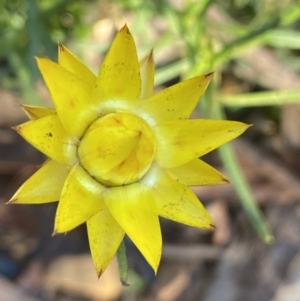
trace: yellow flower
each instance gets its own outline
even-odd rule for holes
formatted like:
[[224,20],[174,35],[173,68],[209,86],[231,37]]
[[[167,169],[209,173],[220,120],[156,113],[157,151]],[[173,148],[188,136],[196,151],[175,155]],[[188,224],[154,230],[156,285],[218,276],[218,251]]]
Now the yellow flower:
[[27,106],[22,106],[31,120],[16,127],[17,131],[30,143],[50,158],[32,177],[27,180],[11,199],[11,203],[25,204],[30,203],[35,204],[59,201],[55,219],[54,233],[62,233],[70,231],[82,223],[86,223],[91,251],[94,263],[100,277],[115,254],[126,232],[156,273],[161,258],[162,244],[159,216],[192,226],[202,228],[211,228],[213,224],[211,217],[188,186],[221,184],[227,181],[219,172],[198,158],[243,133],[249,126],[238,122],[214,120],[187,120],[206,89],[212,75],[208,74],[187,80],[153,95],[154,67],[152,51],[138,63],[135,43],[127,27],[125,25],[116,36],[97,77],[76,57],[62,45],[59,46],[59,64],[46,59],[37,59],[38,65],[53,98],[55,109]]

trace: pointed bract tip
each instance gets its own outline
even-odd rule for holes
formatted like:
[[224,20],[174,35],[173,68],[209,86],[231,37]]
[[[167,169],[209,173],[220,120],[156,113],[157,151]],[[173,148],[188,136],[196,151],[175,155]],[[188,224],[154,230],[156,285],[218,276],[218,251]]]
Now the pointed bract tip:
[[208,73],[204,75],[206,79],[207,78],[211,78],[214,74],[215,72],[214,71],[209,73]]
[[209,224],[211,230],[212,229],[217,229],[217,227],[213,224]]
[[224,183],[225,184],[229,184],[230,182],[230,180],[223,175],[222,174],[222,179]]
[[124,25],[120,30],[120,32],[124,32],[130,34],[129,28],[128,27],[126,22]]
[[12,197],[9,201],[5,203],[6,205],[9,204],[13,204],[17,202],[19,200],[16,198]]
[[42,60],[43,60],[43,58],[35,56],[34,57],[37,63]]
[[58,234],[58,232],[55,228],[51,236],[54,236]]
[[39,67],[43,64],[44,64],[50,61],[50,60],[46,58],[36,57],[35,58],[37,63]]
[[161,256],[160,257],[157,261],[156,259],[156,262],[151,264],[151,266],[154,272],[155,276],[157,275],[158,269],[160,264]]
[[16,126],[12,126],[11,128],[16,131],[19,132],[20,132],[20,126],[18,125]]
[[97,271],[97,275],[98,279],[99,280],[103,273],[104,272],[103,269],[99,269],[101,270]]
[[20,106],[26,113],[28,106],[30,109],[31,106],[30,105],[20,104]]
[[41,66],[42,67],[45,60],[44,58],[36,57],[35,56],[36,62],[36,63],[38,66],[39,70],[41,70]]
[[60,42],[59,41],[58,46],[59,52],[64,52],[65,50],[65,49],[64,45]]
[[241,128],[239,130],[241,134],[245,132],[251,127],[254,125],[252,124],[248,124],[241,122],[240,121],[241,125]]
[[51,62],[52,63],[56,63],[50,60],[50,59],[46,57],[42,57],[34,56],[35,59],[37,64],[39,65],[40,64],[47,63]]
[[31,106],[29,105],[20,104],[21,109],[23,110],[26,115],[26,116],[30,118],[30,114],[28,112],[31,108]]
[[149,53],[147,58],[148,60],[148,62],[154,62],[154,55],[153,48],[152,48]]

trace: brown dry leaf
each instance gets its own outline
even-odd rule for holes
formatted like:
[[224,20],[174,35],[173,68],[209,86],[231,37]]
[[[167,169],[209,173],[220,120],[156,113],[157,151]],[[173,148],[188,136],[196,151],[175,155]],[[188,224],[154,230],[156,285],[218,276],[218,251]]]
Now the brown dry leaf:
[[51,290],[61,290],[70,293],[97,300],[109,301],[118,299],[122,292],[122,287],[119,278],[117,264],[114,259],[99,280],[97,279],[91,257],[87,254],[83,255],[63,256],[54,261],[49,267],[48,271],[45,278],[45,287]]

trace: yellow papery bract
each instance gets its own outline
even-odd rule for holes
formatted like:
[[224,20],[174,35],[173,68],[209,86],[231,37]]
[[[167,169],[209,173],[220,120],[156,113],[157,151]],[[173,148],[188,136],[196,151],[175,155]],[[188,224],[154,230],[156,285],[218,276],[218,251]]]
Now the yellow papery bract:
[[212,228],[214,223],[209,214],[189,187],[188,187],[179,180],[171,177],[165,170],[154,165],[142,182],[149,187],[154,197],[157,209],[157,214],[162,217],[191,226],[202,228]]
[[49,160],[23,184],[10,200],[10,203],[22,204],[37,204],[53,202],[59,200],[62,189],[66,178],[70,170],[66,166],[52,160]]
[[221,184],[228,183],[228,180],[219,172],[211,166],[203,161],[199,159],[195,159],[183,165],[173,168],[167,170],[172,173],[188,186],[197,186],[216,185]]
[[138,113],[153,124],[158,124],[165,121],[183,119],[187,119],[191,114],[195,108],[200,98],[204,93],[212,77],[212,72],[210,74],[199,76],[177,84],[161,91],[141,103]]
[[59,65],[60,65],[70,72],[74,74],[78,78],[87,83],[90,85],[96,82],[96,77],[72,52],[63,45],[59,43],[58,61]]
[[103,200],[102,195],[106,188],[103,186],[88,175],[86,171],[77,163],[70,172],[65,182],[61,195],[56,214],[54,233],[60,233],[69,231],[85,222],[105,207]]
[[56,114],[56,113],[55,109],[50,108],[42,107],[27,105],[21,105],[21,106],[23,110],[30,119],[33,120],[37,119],[50,115]]
[[31,144],[38,149],[43,153],[49,157],[63,164],[70,166],[74,165],[78,160],[76,154],[77,150],[78,141],[70,137],[63,127],[56,113],[38,119],[36,120],[30,121],[15,127],[15,130],[26,140]]
[[98,276],[99,278],[107,267],[111,260],[114,256],[123,238],[125,233],[124,231],[112,216],[112,215],[105,205],[96,215],[87,220],[87,227],[89,243],[94,263]]
[[141,87],[141,82],[139,70],[139,65],[134,41],[126,25],[118,32],[105,58],[100,70],[96,84],[96,102],[99,106],[100,110],[103,102],[118,101],[122,100],[131,104],[136,105],[140,99]]
[[25,112],[32,121],[20,125],[15,128],[27,141],[50,158],[16,193],[12,198],[11,203],[43,203],[59,200],[55,221],[54,234],[69,231],[83,223],[87,224],[90,247],[94,263],[99,276],[104,272],[119,246],[126,233],[156,272],[161,258],[162,244],[159,216],[200,228],[213,228],[213,222],[210,216],[196,196],[188,186],[197,185],[213,185],[225,183],[227,179],[212,167],[198,158],[242,134],[249,126],[238,122],[214,120],[187,120],[205,91],[213,74],[202,75],[185,81],[153,95],[154,75],[155,68],[152,50],[138,63],[135,42],[125,24],[116,36],[104,60],[97,77],[74,55],[63,45],[59,45],[59,64],[46,59],[37,59],[38,65],[53,98],[55,109],[32,106],[22,106]]
[[70,72],[61,66],[47,59],[37,59],[38,65],[41,72],[53,99],[57,113],[66,131],[73,137],[80,138],[91,122],[95,120],[98,116],[97,110],[93,107],[92,96],[93,83],[86,83]]
[[219,120],[209,120],[201,119],[199,120],[191,120],[171,121],[156,125],[153,129],[157,138],[157,150],[155,159],[161,167],[170,168],[177,167],[206,154],[223,144],[235,138],[243,133],[249,126],[239,122]]
[[132,184],[120,187],[114,187],[108,190],[105,194],[104,199],[107,206],[113,216],[129,237],[134,243],[154,270],[156,272],[160,261],[162,249],[162,242],[160,226],[153,197],[150,189],[138,183]]
[[153,55],[153,51],[152,50],[140,61],[140,65],[141,85],[141,97],[140,95],[141,100],[145,99],[149,97],[153,94],[154,80],[155,67]]

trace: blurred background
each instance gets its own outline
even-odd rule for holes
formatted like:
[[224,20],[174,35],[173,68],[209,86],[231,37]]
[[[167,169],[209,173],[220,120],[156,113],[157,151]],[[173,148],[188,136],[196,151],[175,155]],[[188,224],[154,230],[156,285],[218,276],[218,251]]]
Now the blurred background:
[[[103,301],[124,300],[196,301],[300,301],[300,72],[300,0],[112,0],[0,0],[0,301]],[[17,135],[10,127],[27,120],[19,104],[51,106],[51,99],[35,63],[35,55],[57,60],[57,43],[62,42],[78,56],[96,73],[115,34],[126,21],[137,43],[139,58],[154,48],[156,67],[156,91],[198,74],[215,71],[214,79],[194,114],[195,117],[240,120],[254,125],[240,138],[203,158],[220,170],[231,180],[231,184],[216,187],[198,187],[193,189],[214,218],[217,229],[213,231],[203,231],[161,219],[164,242],[162,263],[156,276],[130,241],[126,241],[129,261],[129,288],[120,285],[116,262],[112,263],[101,279],[97,279],[89,252],[85,226],[80,227],[65,235],[51,236],[56,205],[28,206],[5,205],[16,190],[37,168],[46,158]]]

